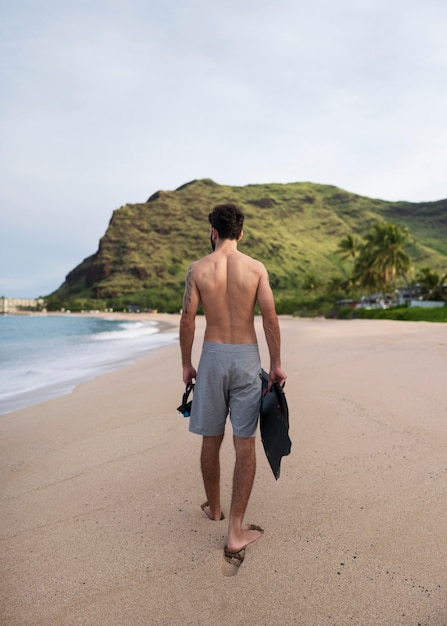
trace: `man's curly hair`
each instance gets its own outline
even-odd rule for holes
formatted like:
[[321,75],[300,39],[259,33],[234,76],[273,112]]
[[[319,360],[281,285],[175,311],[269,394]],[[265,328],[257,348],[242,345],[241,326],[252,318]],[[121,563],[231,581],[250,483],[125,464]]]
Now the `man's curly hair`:
[[242,231],[245,216],[240,208],[235,204],[228,203],[215,206],[213,210],[209,215],[209,221],[212,227],[216,229],[220,239],[238,239]]

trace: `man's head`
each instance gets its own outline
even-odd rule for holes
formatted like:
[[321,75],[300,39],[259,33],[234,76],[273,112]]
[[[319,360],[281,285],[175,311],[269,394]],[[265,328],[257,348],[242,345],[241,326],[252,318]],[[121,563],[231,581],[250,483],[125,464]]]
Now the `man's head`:
[[230,203],[217,205],[209,215],[209,221],[211,225],[217,232],[220,239],[228,239],[239,240],[241,235],[244,221],[244,215],[240,208],[237,205]]

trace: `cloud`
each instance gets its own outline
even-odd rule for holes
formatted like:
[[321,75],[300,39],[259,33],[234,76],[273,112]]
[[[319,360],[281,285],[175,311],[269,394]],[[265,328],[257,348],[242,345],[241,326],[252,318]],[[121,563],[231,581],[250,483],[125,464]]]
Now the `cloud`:
[[[75,264],[94,251],[114,209],[127,202],[143,201],[158,188],[172,189],[193,178],[210,177],[220,183],[233,185],[306,180],[337,185],[361,194],[387,199],[434,200],[447,196],[447,187],[441,165],[446,162],[447,144],[444,119],[447,102],[446,59],[447,7],[441,0],[416,1],[350,0],[311,2],[235,0],[212,6],[202,0],[147,2],[140,0],[97,0],[62,3],[51,0],[5,1],[0,7],[0,120],[2,188],[0,202],[9,219],[9,236],[23,249],[24,224],[31,223],[36,238],[47,243],[48,259],[57,259],[53,280],[45,287],[49,291],[61,282],[60,265]],[[63,241],[65,253],[48,245],[52,240]]]

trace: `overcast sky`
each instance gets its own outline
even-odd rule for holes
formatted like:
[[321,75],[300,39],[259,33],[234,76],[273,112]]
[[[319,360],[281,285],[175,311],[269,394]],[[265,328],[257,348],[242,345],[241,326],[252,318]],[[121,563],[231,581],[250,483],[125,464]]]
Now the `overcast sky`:
[[308,181],[334,185],[359,194],[389,200],[432,201],[447,198],[447,1],[439,0],[226,0],[221,3],[199,0],[0,0],[0,295],[30,297],[49,294],[63,282],[65,275],[87,256],[95,252],[114,209],[126,203],[142,202],[159,189],[171,190],[193,179],[210,178],[220,184],[241,186],[256,183]]

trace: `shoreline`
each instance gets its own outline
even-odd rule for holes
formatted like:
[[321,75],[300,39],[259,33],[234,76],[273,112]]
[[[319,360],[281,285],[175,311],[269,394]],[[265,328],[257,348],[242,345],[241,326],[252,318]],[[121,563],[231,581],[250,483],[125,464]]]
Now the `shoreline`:
[[[141,354],[129,355],[124,355],[98,367],[98,370],[78,375],[72,378],[52,383],[26,391],[0,401],[0,419],[4,416],[20,410],[28,408],[73,393],[78,386],[112,371],[118,370],[130,364],[152,352],[163,349],[165,345],[148,346],[147,350]],[[126,321],[138,323],[152,322],[158,327],[156,335],[171,332],[178,326],[179,315],[159,314],[143,314],[136,320],[134,314],[116,313],[101,313],[90,312],[86,313],[73,313],[27,314],[31,316],[68,317],[85,317],[117,321]]]
[[[117,360],[113,365],[84,378],[78,380],[54,384],[54,389],[49,388],[39,389],[24,394],[24,397],[31,396],[29,402],[24,400],[25,404],[16,408],[12,408],[0,413],[0,419],[6,415],[44,403],[73,393],[78,386],[114,371],[118,370],[136,362],[151,353],[164,349],[169,346],[163,346],[148,348],[146,353],[126,359]],[[69,312],[52,312],[40,313],[24,312],[19,315],[62,317],[88,317],[108,320],[138,322],[155,322],[159,329],[160,334],[179,329],[180,313],[153,313],[145,312],[141,313],[119,312],[86,311],[73,313]],[[323,317],[315,317],[303,318],[290,315],[279,315],[280,324],[288,320],[296,320],[335,323],[347,324],[355,322],[374,322],[386,324],[396,323],[401,324],[429,324],[435,326],[434,322],[419,322],[392,320],[346,319],[348,320],[327,319]],[[205,316],[197,316],[196,323],[199,332],[205,328]],[[257,326],[256,331],[259,339],[263,340],[260,322],[260,316],[256,316],[255,320]],[[197,352],[197,341],[195,347]],[[13,313],[7,315],[17,315]],[[438,324],[442,326],[443,322]]]
[[[178,626],[209,623],[326,625],[443,626],[447,623],[446,578],[447,548],[444,535],[447,476],[445,453],[447,442],[445,367],[447,355],[447,326],[440,324],[357,320],[349,321],[281,317],[284,368],[288,375],[285,388],[290,414],[291,455],[283,458],[280,479],[275,482],[257,433],[257,474],[245,521],[265,528],[264,536],[249,548],[236,577],[223,577],[221,567],[228,522],[209,522],[199,507],[204,498],[199,462],[201,438],[188,433],[188,420],[176,414],[183,390],[179,349],[175,343],[141,357],[133,363],[79,385],[72,394],[3,416],[0,422],[1,465],[0,470],[3,585],[0,603],[0,622],[12,626],[109,626],[115,624]],[[222,508],[228,517],[234,453],[230,427],[221,446]],[[192,359],[198,363],[204,326],[199,319]],[[256,327],[264,368],[268,357],[259,318]]]

